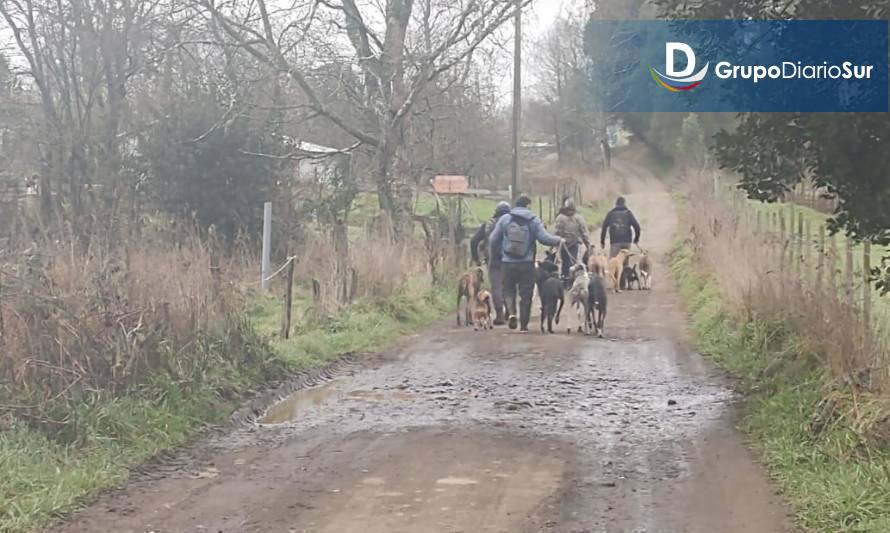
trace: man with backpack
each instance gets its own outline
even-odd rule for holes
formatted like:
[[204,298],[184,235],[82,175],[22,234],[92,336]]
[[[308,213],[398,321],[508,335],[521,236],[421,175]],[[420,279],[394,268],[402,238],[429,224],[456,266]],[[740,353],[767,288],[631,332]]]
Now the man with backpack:
[[565,239],[566,245],[561,251],[562,268],[561,273],[563,280],[569,280],[570,270],[579,260],[578,255],[580,244],[584,244],[589,253],[591,247],[589,233],[585,220],[577,211],[573,198],[567,198],[555,221],[555,231],[556,235]]
[[621,250],[631,250],[631,244],[639,244],[641,233],[640,225],[634,215],[626,206],[626,199],[623,197],[619,197],[616,202],[616,207],[610,211],[603,222],[601,234],[601,246],[605,249],[606,236],[609,235],[610,245],[609,258],[615,258]]
[[[559,246],[564,240],[547,232],[542,222],[529,208],[532,202],[528,196],[522,195],[517,199],[515,208],[499,220],[490,236],[491,250],[491,257],[500,256],[503,263],[504,291],[509,318],[508,323],[510,329],[516,329],[519,325],[521,332],[527,332],[530,319],[536,279],[535,272],[536,246],[537,241],[546,246]],[[518,323],[517,322],[517,294],[520,300]]]
[[494,217],[484,223],[473,237],[470,244],[472,260],[477,265],[488,264],[489,277],[493,303],[495,310],[495,315],[494,325],[502,327],[505,323],[505,308],[503,290],[503,284],[502,259],[500,254],[490,255],[490,236],[501,217],[510,213],[511,209],[509,202],[499,202],[496,207]]

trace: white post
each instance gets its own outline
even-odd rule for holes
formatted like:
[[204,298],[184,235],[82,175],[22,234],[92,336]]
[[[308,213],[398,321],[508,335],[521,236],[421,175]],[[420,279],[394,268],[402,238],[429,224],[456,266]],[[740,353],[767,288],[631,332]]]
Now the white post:
[[272,215],[272,203],[267,201],[264,205],[263,243],[262,252],[262,262],[261,281],[262,291],[268,291],[270,283],[269,277],[271,274],[271,237]]

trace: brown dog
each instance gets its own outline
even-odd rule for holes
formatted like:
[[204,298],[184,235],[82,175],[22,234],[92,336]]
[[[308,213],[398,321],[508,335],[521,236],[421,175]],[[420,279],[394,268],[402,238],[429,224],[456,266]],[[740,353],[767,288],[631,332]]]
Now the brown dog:
[[628,250],[621,250],[615,257],[609,260],[608,271],[608,275],[611,280],[616,293],[620,293],[621,291],[620,283],[622,274],[626,260],[634,255]]
[[473,325],[473,311],[477,296],[481,290],[484,280],[484,274],[482,269],[477,267],[463,274],[459,280],[457,303],[457,325],[461,327],[461,303],[465,301],[464,311],[465,325],[468,327]]
[[493,301],[491,293],[487,291],[480,291],[476,298],[473,312],[474,330],[478,331],[478,329],[489,330],[493,329],[491,316],[493,309]]
[[599,252],[595,252],[591,253],[588,263],[588,270],[591,275],[598,276],[605,278],[607,276],[608,264],[608,259],[604,249]]

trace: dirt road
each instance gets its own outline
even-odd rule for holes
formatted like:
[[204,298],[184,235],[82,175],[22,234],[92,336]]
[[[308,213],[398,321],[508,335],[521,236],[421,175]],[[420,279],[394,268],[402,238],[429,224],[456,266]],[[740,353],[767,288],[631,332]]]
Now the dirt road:
[[619,161],[619,170],[632,177],[629,204],[646,222],[644,241],[659,262],[654,292],[612,296],[606,341],[563,334],[551,337],[506,332],[476,333],[444,325],[405,344],[400,351],[348,368],[330,383],[298,394],[269,412],[268,424],[245,428],[194,449],[187,460],[175,462],[78,514],[60,532],[329,532],[333,533],[446,532],[789,532],[785,509],[731,424],[733,395],[718,372],[687,347],[684,315],[663,263],[678,224],[668,192],[641,168]]

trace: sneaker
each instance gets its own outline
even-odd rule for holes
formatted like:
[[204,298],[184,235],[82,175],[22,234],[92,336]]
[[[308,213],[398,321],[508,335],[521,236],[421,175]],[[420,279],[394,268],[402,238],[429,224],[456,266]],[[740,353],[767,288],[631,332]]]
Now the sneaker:
[[520,329],[520,333],[524,334],[529,333],[529,331],[528,327],[525,327]]
[[518,326],[518,320],[516,316],[515,315],[511,315],[508,320],[508,325],[509,329],[514,330],[516,330]]

